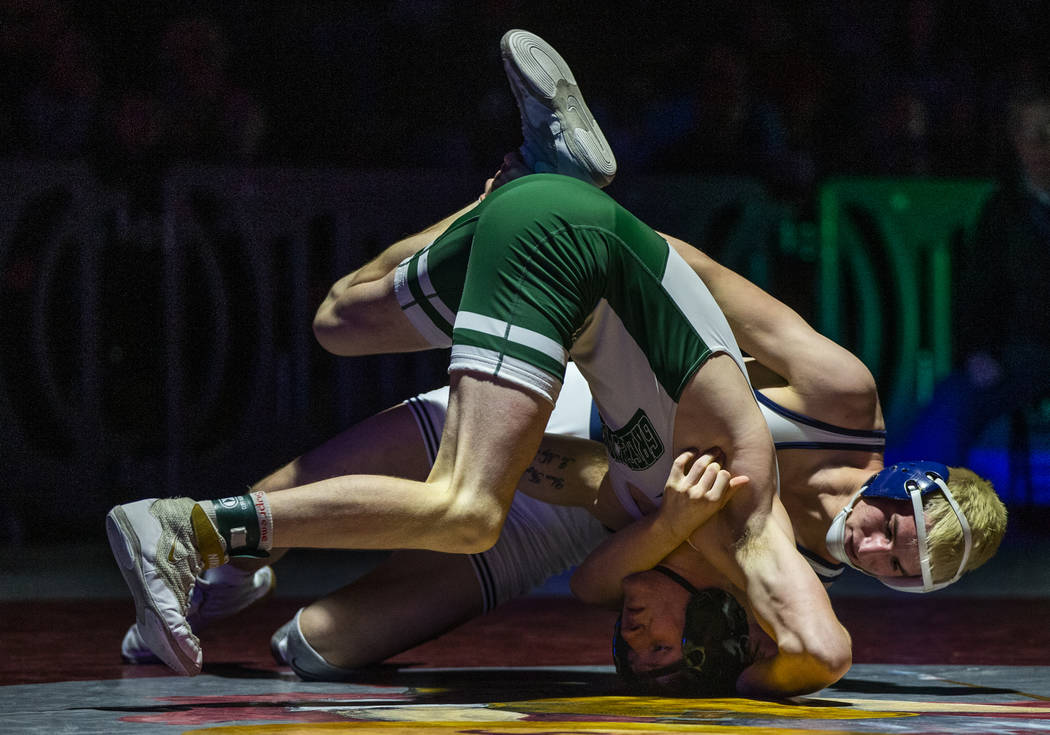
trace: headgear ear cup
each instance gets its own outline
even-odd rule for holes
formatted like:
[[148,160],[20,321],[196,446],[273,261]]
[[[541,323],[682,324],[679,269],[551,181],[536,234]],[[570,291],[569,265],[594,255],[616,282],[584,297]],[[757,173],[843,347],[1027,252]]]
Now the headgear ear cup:
[[628,659],[630,647],[622,636],[620,617],[616,621],[613,640],[613,656],[616,669],[628,686],[659,689],[657,678],[679,672],[688,680],[683,692],[691,696],[715,697],[736,695],[735,684],[740,674],[754,659],[749,636],[749,629],[746,611],[734,597],[724,590],[714,587],[700,590],[672,570],[658,565],[656,569],[677,582],[691,593],[687,603],[682,642],[683,659],[678,663],[652,671],[638,672],[633,669]]
[[698,696],[733,696],[736,692],[736,681],[743,670],[753,661],[746,611],[734,597],[723,589],[709,587],[694,594],[688,603],[682,644],[684,661],[690,676],[695,683],[694,690]]

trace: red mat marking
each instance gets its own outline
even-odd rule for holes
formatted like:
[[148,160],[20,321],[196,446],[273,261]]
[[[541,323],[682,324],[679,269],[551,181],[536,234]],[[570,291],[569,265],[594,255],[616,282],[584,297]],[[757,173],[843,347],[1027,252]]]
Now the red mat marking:
[[[835,609],[853,636],[855,663],[1002,665],[1045,665],[1050,643],[1050,600],[891,596],[834,600]],[[0,603],[0,685],[170,675],[163,665],[132,666],[122,664],[119,655],[120,640],[134,616],[131,600],[108,600],[23,602]],[[425,667],[605,665],[610,664],[609,639],[614,613],[585,606],[569,598],[527,598],[512,602],[441,637],[390,659],[400,665]],[[235,664],[254,669],[276,670],[268,646],[271,633],[294,614],[304,601],[277,598],[244,615],[204,632],[205,666]]]

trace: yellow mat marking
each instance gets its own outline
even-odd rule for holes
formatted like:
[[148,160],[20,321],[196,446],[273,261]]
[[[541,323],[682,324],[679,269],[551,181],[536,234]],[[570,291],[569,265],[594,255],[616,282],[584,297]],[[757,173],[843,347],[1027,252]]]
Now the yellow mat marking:
[[[345,735],[352,732],[358,735],[432,732],[453,735],[528,735],[532,733],[578,733],[582,735],[628,735],[678,733],[705,733],[719,735],[737,735],[756,732],[755,726],[696,725],[677,723],[607,723],[553,722],[477,722],[469,723],[423,722],[404,723],[390,722],[361,722],[213,727],[200,730],[185,731],[183,735]],[[778,735],[850,735],[862,735],[859,731],[761,727],[761,731]]]

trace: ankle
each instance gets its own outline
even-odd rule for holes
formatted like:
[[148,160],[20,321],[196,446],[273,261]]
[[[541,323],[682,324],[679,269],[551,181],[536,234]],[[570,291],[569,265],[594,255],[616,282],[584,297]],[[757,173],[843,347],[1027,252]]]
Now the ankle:
[[272,544],[273,518],[265,492],[257,491],[249,494],[199,502],[197,507],[201,508],[222,540],[229,556],[263,558],[267,557]]

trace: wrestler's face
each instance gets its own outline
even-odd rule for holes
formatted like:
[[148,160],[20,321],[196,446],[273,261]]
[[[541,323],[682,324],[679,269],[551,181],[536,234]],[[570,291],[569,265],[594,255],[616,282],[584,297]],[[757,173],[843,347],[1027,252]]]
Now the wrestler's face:
[[627,656],[633,671],[644,672],[677,663],[682,657],[682,639],[685,621],[685,612],[690,593],[675,581],[654,569],[630,575],[623,580],[624,597],[621,622],[621,634],[631,649]]
[[1036,186],[1044,190],[1050,189],[1050,102],[1040,101],[1021,106],[1017,112],[1017,127],[1014,133],[1014,143],[1025,174]]
[[881,498],[862,498],[856,502],[845,523],[844,549],[851,562],[860,569],[880,577],[915,576],[921,575],[914,511],[910,501]]

